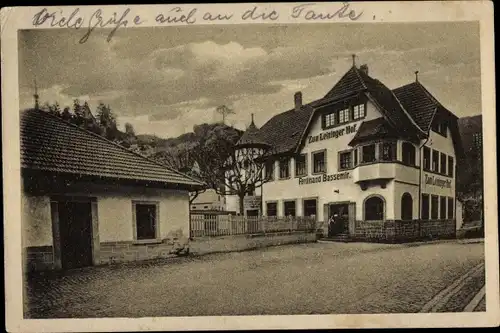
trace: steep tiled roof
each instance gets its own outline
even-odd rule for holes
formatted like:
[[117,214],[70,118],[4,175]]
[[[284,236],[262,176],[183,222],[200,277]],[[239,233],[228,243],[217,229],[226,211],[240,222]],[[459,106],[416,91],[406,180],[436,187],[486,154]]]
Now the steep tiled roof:
[[430,94],[419,82],[414,82],[392,90],[394,93],[404,107],[422,130],[427,132],[429,129],[436,109],[440,104]]
[[74,174],[85,176],[94,176],[107,178],[177,184],[197,187],[202,184],[198,181],[146,158],[93,133],[87,131],[43,111],[31,109],[21,112],[20,132],[21,138],[21,168],[32,170]]
[[381,117],[372,120],[363,122],[353,138],[349,144],[351,146],[356,144],[361,141],[370,139],[375,138],[382,138],[393,137],[396,133],[393,127],[387,122],[385,118]]
[[324,99],[335,99],[343,97],[346,93],[365,90],[367,87],[364,82],[360,75],[360,71],[353,65],[341,78],[333,88],[325,95]]
[[296,148],[312,114],[314,109],[307,105],[298,110],[293,109],[276,115],[263,125],[259,131],[259,138],[274,147],[274,153],[278,154],[290,152]]

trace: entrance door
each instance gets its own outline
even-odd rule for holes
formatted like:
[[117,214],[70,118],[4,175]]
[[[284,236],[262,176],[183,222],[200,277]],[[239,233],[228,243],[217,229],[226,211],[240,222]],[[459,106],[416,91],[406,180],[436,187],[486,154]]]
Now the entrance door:
[[335,226],[334,230],[332,230],[334,234],[343,233],[348,233],[349,221],[348,203],[344,204],[331,204],[329,208],[329,216],[333,216],[337,215],[336,220]]
[[64,269],[83,267],[92,265],[92,225],[91,202],[62,201],[58,205],[59,220],[61,241],[61,262]]

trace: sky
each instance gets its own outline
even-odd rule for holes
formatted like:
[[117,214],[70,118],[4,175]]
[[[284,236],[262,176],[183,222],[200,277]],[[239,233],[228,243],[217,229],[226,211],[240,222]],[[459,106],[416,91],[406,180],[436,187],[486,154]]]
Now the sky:
[[323,97],[352,65],[352,54],[356,54],[356,65],[367,64],[370,76],[380,80],[391,89],[415,81],[415,71],[419,70],[419,81],[447,108],[459,117],[481,114],[479,24],[474,22],[450,22],[445,23],[378,23],[267,25],[227,25],[127,28],[119,29],[110,42],[105,41],[110,30],[95,31],[86,43],[78,44],[83,31],[61,29],[25,30],[19,33],[19,64],[20,104],[21,109],[33,106],[34,80],[36,80],[41,103],[57,101],[61,106],[71,106],[74,99],[88,101],[93,111],[99,102],[109,104],[122,128],[127,122],[133,125],[137,134],[154,134],[164,138],[173,137],[192,131],[193,125],[222,120],[215,111],[216,107],[224,104],[234,110],[235,114],[228,116],[225,122],[243,130],[248,126],[253,112],[256,125],[260,127],[274,115],[293,108],[293,93],[302,90],[304,104]]

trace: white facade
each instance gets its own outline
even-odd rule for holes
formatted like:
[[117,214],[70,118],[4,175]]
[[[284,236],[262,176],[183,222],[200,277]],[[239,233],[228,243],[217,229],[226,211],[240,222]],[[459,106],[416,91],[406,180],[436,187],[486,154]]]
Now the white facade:
[[[349,220],[366,220],[364,205],[366,199],[375,196],[382,198],[384,205],[383,220],[399,220],[403,219],[402,204],[402,197],[405,192],[411,196],[411,219],[421,219],[419,210],[422,193],[445,198],[451,198],[454,206],[455,196],[455,168],[456,158],[449,128],[445,137],[430,130],[430,137],[419,142],[408,143],[414,147],[414,164],[403,163],[403,140],[396,140],[396,161],[380,161],[380,150],[378,145],[375,151],[378,161],[369,163],[362,163],[361,146],[357,147],[358,165],[345,169],[340,169],[339,153],[353,149],[349,144],[356,134],[362,123],[382,117],[382,115],[374,104],[369,99],[365,106],[366,114],[364,118],[342,124],[325,130],[320,115],[313,117],[300,152],[306,156],[306,174],[297,176],[295,168],[295,157],[290,158],[290,176],[280,180],[279,161],[274,164],[274,180],[264,185],[262,190],[264,215],[269,215],[267,203],[276,203],[277,216],[285,216],[285,202],[295,202],[295,216],[304,216],[304,200],[316,200],[317,219],[325,222],[329,216],[329,204],[349,204]],[[433,149],[445,154],[453,159],[453,174],[429,172],[422,170],[423,144],[431,149],[431,158]],[[313,173],[313,154],[323,151],[326,155],[326,172]],[[385,138],[381,137],[371,142],[380,145]]]

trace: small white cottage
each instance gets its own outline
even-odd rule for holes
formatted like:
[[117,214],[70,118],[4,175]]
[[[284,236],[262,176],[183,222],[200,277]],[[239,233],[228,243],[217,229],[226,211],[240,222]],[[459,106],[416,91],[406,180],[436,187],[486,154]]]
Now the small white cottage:
[[23,259],[28,270],[67,269],[109,263],[166,257],[189,251],[189,192],[201,187],[200,182],[148,159],[102,137],[71,124],[57,117],[36,109],[21,111],[20,133],[21,137],[22,217]]

